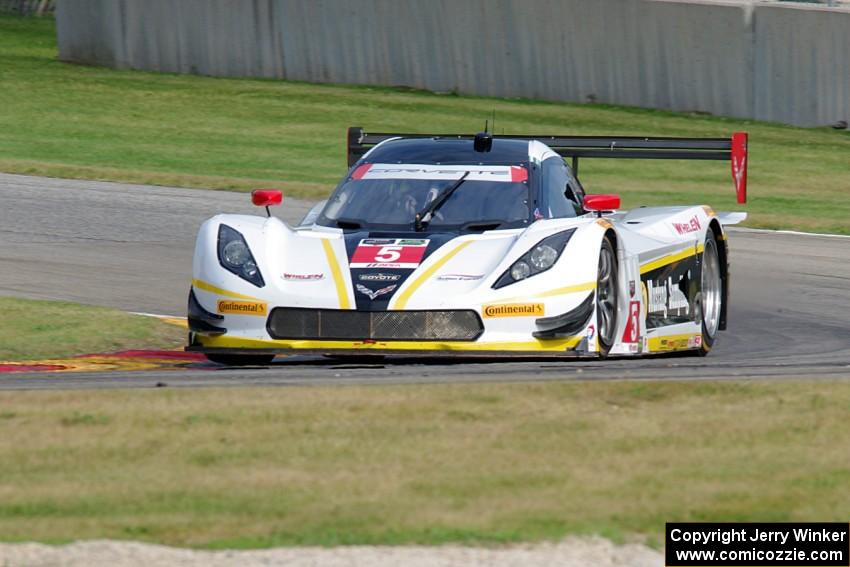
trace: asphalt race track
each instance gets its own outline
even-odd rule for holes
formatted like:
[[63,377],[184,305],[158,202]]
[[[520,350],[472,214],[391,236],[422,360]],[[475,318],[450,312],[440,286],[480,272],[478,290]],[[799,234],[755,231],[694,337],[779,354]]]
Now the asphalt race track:
[[[732,284],[730,329],[722,334],[709,357],[671,356],[635,360],[573,361],[547,359],[498,361],[475,359],[467,361],[406,359],[339,361],[313,357],[279,357],[271,367],[231,369],[204,362],[180,370],[133,372],[67,373],[13,373],[0,375],[0,389],[21,389],[278,386],[380,383],[621,379],[850,379],[850,238],[843,238],[737,230],[730,233]],[[195,230],[203,220],[219,212],[262,213],[251,205],[248,194],[45,178],[0,174],[0,295],[65,300],[113,307],[129,311],[183,316],[190,279]],[[283,207],[275,212],[286,220],[297,223],[309,207],[309,203],[285,198]]]

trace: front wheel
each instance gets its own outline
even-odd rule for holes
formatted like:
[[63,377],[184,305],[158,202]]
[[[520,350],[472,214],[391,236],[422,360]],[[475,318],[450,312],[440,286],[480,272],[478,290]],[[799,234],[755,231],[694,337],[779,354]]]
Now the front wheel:
[[606,358],[615,341],[615,335],[617,323],[618,275],[618,268],[614,249],[608,237],[603,238],[600,250],[598,269],[596,299],[596,318],[599,353],[600,358]]
[[255,354],[257,355],[228,354],[204,353],[207,359],[213,362],[229,366],[261,366],[268,365],[275,357],[275,355]]
[[717,243],[712,230],[707,230],[702,261],[701,282],[699,297],[699,306],[701,317],[702,338],[698,353],[703,357],[711,350],[719,330],[723,297],[722,290],[722,270]]

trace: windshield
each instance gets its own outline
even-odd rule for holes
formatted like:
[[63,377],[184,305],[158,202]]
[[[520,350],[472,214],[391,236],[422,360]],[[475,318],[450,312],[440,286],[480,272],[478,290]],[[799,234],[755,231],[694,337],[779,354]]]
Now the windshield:
[[[317,221],[321,225],[345,228],[409,228],[414,226],[416,215],[432,204],[437,197],[455,184],[465,172],[462,166],[449,176],[441,176],[437,179],[403,178],[354,178],[356,174],[339,187],[329,200]],[[457,228],[479,224],[503,228],[520,225],[529,218],[528,201],[528,184],[522,181],[492,181],[471,173],[433,213],[427,225],[431,229]]]

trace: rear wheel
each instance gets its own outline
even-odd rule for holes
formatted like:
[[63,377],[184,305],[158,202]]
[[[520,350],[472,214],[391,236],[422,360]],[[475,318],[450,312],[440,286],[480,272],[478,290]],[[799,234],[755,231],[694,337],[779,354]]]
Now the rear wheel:
[[614,249],[607,235],[602,241],[600,252],[598,268],[596,300],[596,318],[599,352],[600,358],[605,358],[615,342],[615,335],[617,324],[617,312],[618,268]]
[[706,236],[702,261],[701,282],[699,297],[699,304],[701,319],[702,337],[699,352],[700,356],[704,356],[712,349],[720,324],[722,304],[722,270],[718,248],[713,232],[709,229]]
[[275,357],[275,355],[255,354],[257,355],[226,354],[204,353],[207,359],[216,363],[231,366],[259,366],[268,365]]

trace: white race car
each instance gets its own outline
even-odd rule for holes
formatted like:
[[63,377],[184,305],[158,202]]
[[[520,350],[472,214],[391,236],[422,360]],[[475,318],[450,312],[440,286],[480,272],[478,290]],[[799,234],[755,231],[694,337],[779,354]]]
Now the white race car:
[[[579,157],[603,157],[730,160],[739,202],[746,202],[747,134],[738,132],[728,139],[526,136],[365,134],[361,128],[348,129],[349,171],[329,199],[316,205],[297,228],[271,216],[220,214],[201,225],[195,250],[188,313],[190,351],[202,352],[212,361],[228,364],[266,364],[277,354],[314,353],[333,355],[557,355],[579,357],[633,356],[679,351],[707,354],[726,324],[729,295],[729,262],[724,225],[742,221],[746,213],[716,213],[708,206],[669,206],[621,211],[617,195],[587,195],[577,177]],[[254,191],[253,204],[267,207],[281,203],[280,191]]]

